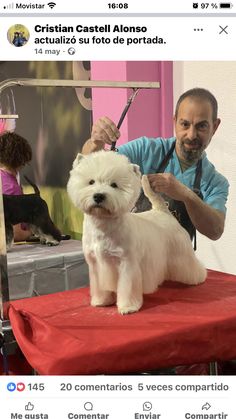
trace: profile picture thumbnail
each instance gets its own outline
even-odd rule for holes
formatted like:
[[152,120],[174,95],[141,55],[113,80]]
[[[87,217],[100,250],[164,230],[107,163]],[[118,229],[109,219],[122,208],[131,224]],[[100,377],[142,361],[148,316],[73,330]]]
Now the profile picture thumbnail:
[[21,47],[23,46],[28,42],[30,35],[29,31],[24,25],[20,24],[15,24],[8,29],[7,36],[9,43],[16,47]]

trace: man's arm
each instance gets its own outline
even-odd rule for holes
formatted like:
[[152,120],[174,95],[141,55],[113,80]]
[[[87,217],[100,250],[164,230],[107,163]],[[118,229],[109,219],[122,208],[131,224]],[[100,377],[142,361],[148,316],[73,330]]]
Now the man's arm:
[[172,199],[182,201],[185,205],[186,209],[191,220],[196,229],[202,234],[213,240],[220,238],[224,230],[225,214],[205,203],[190,189],[177,180],[171,173],[164,173],[162,174],[155,174],[147,175],[151,186],[154,191],[164,193]]
[[118,139],[120,135],[120,133],[115,124],[107,117],[100,117],[92,127],[91,138],[86,141],[82,149],[82,154],[89,154],[93,152],[101,150],[105,148],[105,143],[110,145]]
[[203,202],[194,192],[189,189],[184,202],[185,206],[191,220],[196,229],[202,234],[213,240],[219,239],[223,233],[224,229],[225,219],[225,214],[221,211],[218,210]]

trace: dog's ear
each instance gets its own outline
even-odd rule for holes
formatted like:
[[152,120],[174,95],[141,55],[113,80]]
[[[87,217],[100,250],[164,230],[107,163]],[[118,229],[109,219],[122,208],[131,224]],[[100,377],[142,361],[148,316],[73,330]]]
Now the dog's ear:
[[84,155],[80,153],[78,153],[74,161],[73,162],[72,167],[73,169],[77,167],[79,163],[84,157]]
[[141,174],[139,165],[136,164],[132,164],[133,170],[136,175],[141,178]]

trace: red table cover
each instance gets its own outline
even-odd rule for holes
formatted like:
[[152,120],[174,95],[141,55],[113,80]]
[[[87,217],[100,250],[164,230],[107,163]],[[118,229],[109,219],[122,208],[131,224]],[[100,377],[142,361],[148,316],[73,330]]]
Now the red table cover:
[[21,349],[31,366],[42,375],[119,374],[139,372],[179,365],[185,365],[220,360],[236,359],[236,276],[213,271],[209,271],[207,280],[204,284],[196,286],[185,286],[181,284],[167,282],[155,294],[145,295],[143,308],[137,313],[123,316],[118,314],[116,306],[108,307],[90,307],[89,288],[74,290],[12,302],[9,309],[9,316],[16,339]]

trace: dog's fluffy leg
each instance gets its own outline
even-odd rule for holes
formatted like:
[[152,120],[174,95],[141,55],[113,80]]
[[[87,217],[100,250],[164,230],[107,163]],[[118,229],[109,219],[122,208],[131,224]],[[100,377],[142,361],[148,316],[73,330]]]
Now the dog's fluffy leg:
[[181,248],[181,255],[175,255],[173,251],[173,255],[171,263],[169,266],[170,279],[174,281],[190,285],[197,285],[202,283],[206,280],[207,272],[205,268],[201,263],[195,256],[194,252],[190,244],[188,248],[183,246]]
[[115,292],[102,290],[99,285],[99,281],[98,268],[97,264],[96,259],[95,259],[91,257],[87,257],[86,260],[88,264],[89,268],[90,287],[91,303],[92,306],[106,306],[113,305],[116,301],[116,296]]
[[30,224],[30,228],[32,232],[35,236],[39,238],[40,242],[40,244],[50,246],[55,246],[59,245],[59,241],[53,238],[53,236],[49,234],[44,234],[41,228],[38,227],[34,225]]
[[127,314],[137,312],[141,307],[143,303],[142,275],[140,269],[138,265],[134,260],[130,261],[126,260],[126,261],[121,262],[119,269],[119,278],[117,292],[117,302],[118,310],[120,314]]
[[152,205],[153,209],[159,210],[162,211],[169,213],[169,211],[164,200],[160,195],[160,194],[155,193],[151,188],[150,185],[147,175],[143,175],[141,180],[142,184],[142,186],[145,196],[148,198]]

